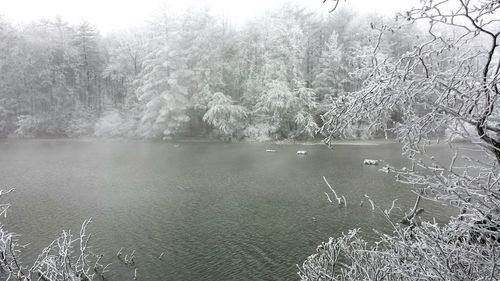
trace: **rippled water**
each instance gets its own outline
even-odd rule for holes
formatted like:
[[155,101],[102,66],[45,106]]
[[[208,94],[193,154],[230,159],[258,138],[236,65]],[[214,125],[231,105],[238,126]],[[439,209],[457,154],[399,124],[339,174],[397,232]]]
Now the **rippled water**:
[[[92,217],[94,221],[89,230],[93,233],[93,244],[96,252],[102,252],[113,265],[108,280],[132,280],[133,269],[120,264],[114,254],[122,247],[136,250],[136,263],[139,280],[296,280],[297,265],[316,250],[316,244],[351,228],[361,228],[366,236],[373,237],[373,228],[384,231],[390,229],[381,214],[372,212],[369,204],[359,205],[365,193],[380,205],[387,208],[396,197],[400,206],[409,209],[415,197],[404,187],[395,183],[392,176],[377,171],[376,167],[363,165],[363,158],[383,159],[396,165],[402,164],[399,145],[387,143],[374,146],[339,145],[333,151],[324,146],[197,143],[167,143],[114,141],[8,140],[0,143],[0,185],[17,189],[8,199],[13,205],[6,222],[7,228],[23,234],[20,241],[32,244],[29,250],[22,254],[28,261],[64,229],[72,229],[75,233],[84,219]],[[326,177],[339,193],[347,198],[348,204],[345,209],[329,205],[324,194],[327,189],[321,176]],[[427,216],[436,216],[440,221],[445,220],[452,210],[424,201]],[[297,156],[295,152],[304,149],[310,151],[307,157]],[[277,153],[265,153],[266,148],[276,149]],[[161,261],[157,258],[162,252],[166,253]]]

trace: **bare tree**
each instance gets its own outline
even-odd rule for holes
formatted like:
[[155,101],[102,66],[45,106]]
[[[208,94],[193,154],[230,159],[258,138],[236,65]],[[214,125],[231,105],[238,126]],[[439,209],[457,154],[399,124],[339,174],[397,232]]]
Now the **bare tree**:
[[[403,145],[403,153],[411,162],[411,166],[399,168],[389,166],[384,169],[394,173],[396,180],[408,185],[423,197],[449,205],[460,210],[447,224],[439,225],[434,222],[418,221],[416,214],[405,218],[410,224],[394,223],[388,212],[380,212],[393,224],[394,232],[380,235],[377,243],[368,243],[361,238],[357,229],[319,246],[316,253],[308,258],[300,268],[299,276],[304,280],[500,280],[500,169],[500,116],[496,104],[499,97],[500,55],[499,47],[500,27],[500,0],[421,0],[419,6],[397,16],[394,25],[370,26],[378,31],[369,61],[371,70],[360,91],[346,94],[332,101],[330,109],[323,117],[325,123],[322,129],[328,141],[346,135],[352,127],[369,120],[371,132],[383,130],[392,132]],[[398,58],[380,56],[380,46],[386,35],[401,30],[403,26],[416,24],[425,27],[428,35],[420,39],[411,51]],[[435,159],[429,145],[446,142],[453,151],[451,160]],[[388,129],[387,124],[395,110],[401,112],[402,119],[395,127]],[[419,212],[416,203],[413,214]]]

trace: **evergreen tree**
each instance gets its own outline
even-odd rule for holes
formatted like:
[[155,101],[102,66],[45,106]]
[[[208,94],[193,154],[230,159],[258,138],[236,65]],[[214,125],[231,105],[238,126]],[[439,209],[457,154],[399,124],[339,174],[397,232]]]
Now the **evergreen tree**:
[[144,67],[139,81],[140,85],[137,90],[138,94],[138,99],[145,104],[144,112],[140,124],[139,135],[143,137],[154,138],[167,138],[171,137],[183,129],[189,119],[186,112],[189,106],[188,93],[188,89],[184,86],[179,84],[179,80],[183,78],[181,73],[176,70],[169,62],[171,57],[169,46],[164,46],[162,49],[149,55],[144,62]]
[[100,39],[99,35],[93,26],[85,20],[77,27],[77,30],[74,41],[77,57],[76,65],[77,73],[76,72],[79,100],[86,107],[95,110],[99,113],[102,111],[102,93],[101,76],[103,68],[103,59],[100,48]]
[[245,127],[244,123],[247,114],[245,108],[239,105],[235,105],[231,97],[218,92],[213,95],[208,104],[208,109],[203,118],[203,120],[217,129],[217,133],[222,135],[223,139],[231,139],[237,136],[238,131]]
[[313,86],[320,100],[323,100],[338,96],[345,92],[345,86],[349,79],[346,59],[344,57],[344,52],[338,42],[338,34],[333,31],[327,43],[326,48],[321,57],[319,69],[321,70],[313,82]]
[[9,134],[14,131],[16,119],[20,112],[23,105],[22,95],[25,87],[23,87],[23,54],[20,39],[15,30],[4,18],[0,16],[0,103],[0,137],[5,137]]

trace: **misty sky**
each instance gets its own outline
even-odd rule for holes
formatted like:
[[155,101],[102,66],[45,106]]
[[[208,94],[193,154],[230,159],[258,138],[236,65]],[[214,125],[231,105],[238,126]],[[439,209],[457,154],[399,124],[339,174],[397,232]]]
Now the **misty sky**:
[[[42,18],[52,18],[58,15],[73,24],[85,19],[97,26],[104,34],[115,28],[124,28],[142,23],[152,15],[163,0],[42,0],[1,0],[0,5],[0,14],[16,22],[26,22]],[[210,6],[214,13],[225,15],[231,22],[238,24],[248,19],[280,4],[282,0],[169,0],[170,6],[177,7],[190,3],[196,5]],[[347,4],[342,0],[341,4],[362,12],[372,12],[390,14],[406,9],[419,2],[416,0],[347,0]],[[295,2],[316,10],[327,12],[332,3],[322,4],[322,0],[292,0]]]

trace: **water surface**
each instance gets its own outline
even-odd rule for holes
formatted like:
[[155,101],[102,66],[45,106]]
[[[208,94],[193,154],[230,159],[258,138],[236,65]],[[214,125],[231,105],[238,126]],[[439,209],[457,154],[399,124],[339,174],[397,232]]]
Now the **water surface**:
[[[393,199],[406,211],[412,206],[415,198],[405,187],[395,183],[393,176],[379,172],[377,167],[363,165],[363,158],[383,159],[395,165],[401,165],[400,145],[392,143],[383,143],[376,146],[340,145],[331,150],[324,146],[198,143],[168,143],[117,141],[34,140],[7,140],[0,143],[0,184],[6,187],[15,187],[17,191],[7,198],[13,204],[6,222],[8,228],[22,234],[21,242],[31,243],[30,251],[24,251],[23,256],[29,260],[64,229],[71,229],[76,234],[82,221],[92,216],[93,222],[90,228],[94,251],[103,253],[113,264],[108,280],[132,280],[133,269],[119,263],[114,254],[122,247],[136,250],[136,264],[139,280],[296,280],[297,265],[315,251],[316,245],[351,228],[360,228],[367,237],[374,237],[373,228],[384,231],[390,230],[386,220],[378,212],[373,212],[364,195],[369,195],[379,206],[389,208]],[[324,175],[339,193],[347,198],[348,204],[345,209],[327,203],[324,193],[328,190],[323,181]],[[438,205],[424,202],[425,215],[443,221],[453,212]],[[309,155],[304,157],[295,155],[297,150],[308,150]],[[265,153],[267,148],[276,149],[277,153]],[[162,261],[157,258],[161,252],[165,253]]]

